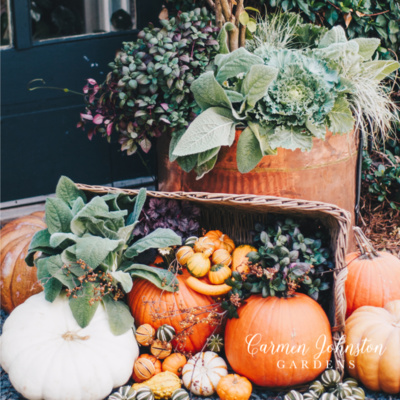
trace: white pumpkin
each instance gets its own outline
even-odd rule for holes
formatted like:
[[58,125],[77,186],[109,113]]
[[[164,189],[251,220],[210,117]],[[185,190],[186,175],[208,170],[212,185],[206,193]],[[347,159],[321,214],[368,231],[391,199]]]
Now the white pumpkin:
[[139,354],[138,346],[132,330],[118,336],[111,332],[104,307],[100,304],[91,322],[85,329],[80,328],[73,316],[66,296],[60,296],[52,303],[46,301],[43,292],[31,297],[13,311],[5,322],[0,340],[0,364],[9,375],[10,380],[15,389],[29,400],[100,400],[107,396],[114,387],[119,387],[128,381],[132,373],[133,366]]
[[211,395],[215,392],[220,379],[228,374],[226,362],[216,353],[210,351],[198,353],[188,361],[188,363],[183,367],[182,374],[182,380],[186,388],[196,395],[205,396]]

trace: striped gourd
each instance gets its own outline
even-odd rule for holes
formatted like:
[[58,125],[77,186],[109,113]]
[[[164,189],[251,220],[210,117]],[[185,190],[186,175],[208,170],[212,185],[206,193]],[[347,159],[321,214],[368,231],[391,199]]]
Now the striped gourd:
[[363,389],[359,387],[353,387],[352,390],[352,398],[353,396],[355,400],[364,400],[365,398],[365,393]]
[[164,342],[158,339],[157,339],[152,343],[150,351],[156,358],[161,359],[163,359],[167,357],[171,354],[172,350],[172,344],[168,342]]
[[338,400],[338,398],[332,393],[326,393],[322,394],[322,396],[320,396],[320,400]]
[[333,387],[337,384],[341,382],[341,377],[339,372],[335,370],[331,369],[330,369],[328,370],[327,370],[322,374],[320,379],[322,383],[326,388]]
[[112,394],[108,397],[108,400],[134,400],[136,397],[136,391],[129,386],[123,386],[116,392]]
[[150,345],[153,340],[155,336],[155,330],[151,325],[147,324],[143,324],[137,328],[135,335],[137,342],[142,345],[146,346]]
[[153,391],[148,387],[144,386],[143,386],[136,391],[136,396],[135,400],[153,400],[155,399]]
[[175,390],[171,397],[171,400],[189,400],[190,398],[190,396],[187,391],[181,388],[176,390]]
[[352,395],[352,388],[348,385],[345,383],[338,383],[334,389],[330,391],[340,400],[342,400],[347,397]]
[[185,241],[184,245],[188,246],[193,247],[195,243],[198,239],[198,237],[194,236],[190,236],[192,237],[188,237]]
[[304,400],[319,400],[319,398],[320,396],[315,392],[311,390],[308,392],[303,394],[303,396]]
[[347,378],[342,382],[345,383],[349,386],[354,387],[358,387],[359,384],[357,380],[353,378]]
[[325,392],[325,388],[323,384],[318,380],[316,380],[310,384],[309,389],[310,390],[314,392],[318,395],[320,396],[321,394]]
[[290,392],[285,395],[284,400],[302,400],[304,399],[303,395],[299,392],[294,390],[291,390]]
[[[141,384],[134,384],[132,387],[139,393],[141,389],[146,388],[151,389],[152,393],[154,399],[158,400],[163,399],[163,400],[170,399],[172,395],[175,391],[181,387],[181,382],[179,377],[173,373],[166,371],[155,375],[152,378]],[[137,394],[136,400],[141,400]],[[148,400],[146,397],[144,400]]]
[[140,358],[135,362],[134,367],[134,372],[139,379],[143,381],[143,380],[147,380],[151,378],[155,373],[155,366],[152,361],[146,358]]
[[207,349],[213,352],[218,353],[222,350],[223,346],[223,341],[222,337],[218,334],[214,335],[212,335],[208,338],[207,343]]
[[172,341],[172,340],[176,334],[176,333],[175,329],[171,326],[167,324],[164,324],[158,328],[156,335],[157,339],[158,339],[164,342],[168,342]]

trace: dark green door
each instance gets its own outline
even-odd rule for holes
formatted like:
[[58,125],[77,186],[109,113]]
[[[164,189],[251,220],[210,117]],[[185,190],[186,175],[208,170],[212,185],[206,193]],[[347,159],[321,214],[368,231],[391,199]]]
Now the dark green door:
[[[1,202],[53,193],[59,175],[67,175],[77,182],[92,184],[128,185],[140,182],[150,182],[149,172],[137,157],[130,157],[120,152],[118,143],[108,144],[102,137],[96,137],[90,142],[84,132],[76,128],[80,112],[84,111],[83,98],[78,95],[54,90],[40,90],[30,91],[26,88],[31,80],[41,78],[50,86],[68,88],[81,92],[88,77],[101,82],[109,71],[107,64],[112,60],[124,41],[134,40],[138,31],[150,21],[156,22],[161,5],[161,0],[69,0],[9,0],[8,5],[2,0],[1,94]],[[4,34],[4,15],[9,10],[12,30],[9,35]],[[154,156],[149,154],[150,166],[154,170]],[[8,37],[12,38],[8,44]]]

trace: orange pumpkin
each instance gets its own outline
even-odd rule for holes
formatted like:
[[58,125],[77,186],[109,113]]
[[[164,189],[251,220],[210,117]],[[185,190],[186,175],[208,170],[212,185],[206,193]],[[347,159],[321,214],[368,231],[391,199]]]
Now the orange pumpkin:
[[36,232],[45,229],[46,225],[44,221],[44,212],[36,212],[29,215],[14,220],[5,225],[0,232],[1,239],[0,250],[0,277],[1,299],[1,308],[9,313],[17,306],[22,303],[29,297],[34,294],[38,293],[43,290],[41,286],[37,281],[37,271],[35,267],[28,267],[24,260],[33,236]]
[[[190,275],[186,270],[183,275],[178,275],[179,290],[175,293],[160,290],[150,282],[146,280],[137,279],[134,283],[133,288],[128,295],[127,301],[133,316],[137,324],[150,324],[156,329],[165,324],[171,325],[176,331],[178,335],[183,329],[180,324],[188,315],[187,313],[181,314],[180,309],[186,309],[201,306],[206,307],[216,303],[211,297],[200,294],[188,287],[185,282]],[[193,333],[186,338],[182,351],[194,353],[201,351],[209,336],[213,333],[214,329],[210,324],[200,323],[193,327]],[[153,321],[152,315],[156,309],[158,313],[172,311],[176,311],[175,315],[167,315],[163,318]],[[172,345],[176,346],[177,344],[174,340]]]
[[216,285],[224,283],[226,279],[228,279],[232,274],[232,273],[231,269],[227,266],[223,264],[217,264],[212,266],[208,274],[208,277],[211,283]]
[[230,266],[232,262],[232,258],[230,254],[227,250],[223,249],[218,249],[213,253],[211,258],[212,264],[223,264],[229,267]]
[[252,385],[250,381],[246,378],[235,374],[228,374],[220,379],[217,388],[217,394],[221,400],[248,400],[252,393]]
[[302,384],[313,380],[324,371],[331,356],[332,335],[330,325],[327,317],[321,306],[308,296],[296,293],[293,297],[287,298],[252,296],[248,299],[246,304],[238,310],[239,318],[227,320],[225,334],[225,350],[227,358],[234,371],[260,386],[280,388]]
[[148,359],[144,358],[138,358],[134,365],[134,370],[133,370],[136,377],[143,381],[146,380],[150,379],[154,374],[155,376],[155,367],[152,361]]
[[165,371],[169,371],[175,374],[180,377],[182,374],[182,370],[187,361],[186,357],[182,354],[178,353],[174,353],[169,356],[163,361],[162,366],[162,370]]
[[354,232],[361,251],[351,253],[346,256],[346,260],[348,271],[347,280],[345,284],[345,290],[347,302],[347,316],[350,316],[357,308],[367,305],[379,307],[384,307],[388,302],[400,299],[400,259],[387,252],[379,252],[375,250],[360,228],[355,227]]
[[221,249],[225,249],[226,250],[230,253],[235,249],[235,245],[232,239],[218,230],[214,230],[207,232],[204,236],[211,240],[214,244],[215,250]]
[[[158,374],[158,373],[162,372],[162,366],[161,361],[156,358],[155,356],[147,354],[143,354],[141,355],[140,355],[137,361],[141,359],[146,359],[150,360],[153,364],[155,369],[154,375]],[[144,381],[144,380],[139,378],[135,373],[135,370],[133,370],[132,378],[133,378],[135,382],[140,383]]]
[[203,253],[208,257],[210,257],[216,249],[214,244],[213,241],[206,237],[201,237],[194,243],[193,250],[197,253]]
[[253,251],[257,252],[257,249],[255,247],[248,245],[240,245],[233,251],[232,258],[232,270],[247,274],[250,272],[249,265],[248,267],[249,261],[247,257],[247,254]]

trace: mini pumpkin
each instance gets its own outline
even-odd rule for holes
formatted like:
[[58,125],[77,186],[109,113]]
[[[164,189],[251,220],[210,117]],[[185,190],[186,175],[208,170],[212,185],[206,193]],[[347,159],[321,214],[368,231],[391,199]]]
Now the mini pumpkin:
[[211,283],[214,284],[220,284],[224,283],[226,279],[230,277],[232,273],[231,269],[226,265],[222,264],[216,264],[211,267],[209,272],[208,273],[208,277]]
[[188,392],[181,388],[174,391],[171,397],[171,400],[190,400],[190,396]]
[[247,400],[250,398],[252,391],[252,385],[248,379],[244,377],[240,376],[236,374],[228,374],[220,379],[217,388],[217,394],[221,400]]
[[187,269],[192,276],[199,278],[206,276],[209,271],[211,267],[211,263],[209,257],[204,253],[196,253],[191,256],[187,262]]
[[348,385],[345,383],[338,383],[334,389],[329,392],[332,393],[339,399],[343,399],[352,395],[352,388]]
[[164,324],[157,329],[156,338],[164,342],[168,342],[172,341],[176,334],[176,333],[175,329],[171,326],[167,324]]
[[158,339],[157,339],[152,343],[150,351],[156,358],[160,359],[164,359],[170,355],[172,351],[172,347],[171,343],[167,342],[164,342]]
[[234,242],[229,236],[222,233],[221,231],[217,230],[214,230],[207,232],[204,236],[211,240],[213,242],[215,250],[221,249],[225,249],[226,250],[230,253],[232,253],[235,248],[235,246]]
[[[179,378],[174,374],[168,371],[158,374],[145,382],[141,384],[135,384],[131,387],[139,392],[142,388],[146,388],[151,390],[156,400],[163,399],[165,400],[170,398],[175,391],[181,387],[181,382]],[[138,399],[138,397],[135,398]]]
[[212,335],[208,338],[207,345],[208,350],[213,351],[211,352],[219,353],[222,349],[224,344],[223,342],[223,338],[218,334],[214,335]]
[[182,373],[182,380],[186,388],[196,395],[205,396],[209,396],[213,394],[221,378],[227,375],[227,365],[225,361],[215,353],[210,351],[198,353],[193,357],[192,357],[184,367]]
[[315,392],[312,390],[310,390],[310,391],[303,394],[303,399],[306,400],[319,400],[320,395],[319,395]]
[[[162,372],[162,368],[161,361],[154,356],[150,354],[141,354],[138,359],[147,359],[149,360],[153,363],[155,370],[154,376]],[[144,380],[139,378],[135,373],[135,371],[133,371],[132,376],[133,380],[138,383],[142,383]]]
[[341,378],[340,374],[337,370],[331,369],[327,369],[329,370],[324,371],[320,378],[321,382],[324,386],[325,388],[336,387],[337,384],[341,382]]
[[284,396],[284,400],[303,400],[303,395],[299,392],[295,390],[292,390]]
[[150,324],[144,324],[140,326],[139,326],[136,331],[135,336],[138,343],[145,346],[149,346],[152,342],[154,340],[156,331],[155,330]]
[[310,384],[309,389],[310,390],[314,392],[318,395],[320,395],[325,392],[325,387],[318,379]]
[[320,400],[340,400],[332,393],[325,393],[320,396]]
[[136,392],[136,396],[135,400],[155,400],[155,397],[153,391],[148,387],[144,386],[139,388],[138,388]]
[[187,361],[186,357],[182,354],[178,353],[174,353],[165,358],[162,364],[162,370],[165,371],[169,371],[177,375],[177,376],[181,376],[182,374],[182,370]]
[[194,253],[194,251],[192,247],[188,246],[181,246],[176,253],[176,258],[179,263],[183,266],[185,266],[186,265],[188,260]]
[[150,360],[146,358],[140,358],[135,362],[134,369],[134,374],[142,381],[150,379],[151,377],[155,375],[155,367],[151,360]]
[[135,400],[136,396],[136,391],[131,388],[131,386],[123,386],[116,392],[110,395],[107,399],[110,400]]
[[232,262],[232,258],[230,253],[227,250],[223,249],[218,249],[213,253],[211,258],[212,264],[221,264],[225,265],[229,267],[230,266]]
[[215,246],[213,242],[213,241],[206,237],[201,237],[194,243],[193,248],[193,250],[197,253],[204,253],[208,258],[212,255],[215,250]]

